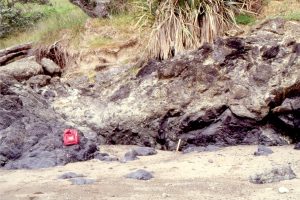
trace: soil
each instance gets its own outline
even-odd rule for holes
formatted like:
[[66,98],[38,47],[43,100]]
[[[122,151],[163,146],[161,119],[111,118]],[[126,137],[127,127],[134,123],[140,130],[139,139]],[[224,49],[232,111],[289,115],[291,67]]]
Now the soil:
[[[249,182],[249,176],[267,169],[271,169],[276,166],[286,165],[290,165],[298,177],[300,173],[300,154],[298,150],[294,150],[292,146],[270,147],[275,153],[265,156],[253,156],[258,146],[236,146],[224,148],[219,151],[183,154],[179,152],[159,151],[156,155],[140,157],[136,160],[124,163],[116,161],[112,162],[105,162],[97,160],[93,160],[68,164],[64,166],[59,166],[52,168],[32,170],[0,170],[0,200],[9,200],[13,199],[20,200],[53,200],[82,199],[86,200],[103,199],[125,200],[134,199],[210,199],[242,199],[257,200],[261,199],[268,200],[284,199],[295,200],[299,199],[300,195],[300,178],[274,183],[257,185]],[[57,177],[67,172],[72,172],[85,175],[87,179],[93,179],[97,181],[89,185],[71,185],[71,181],[58,179]],[[138,169],[144,169],[153,173],[154,178],[148,181],[125,179],[125,175]],[[132,146],[101,146],[101,151],[122,158],[126,152],[132,148]],[[281,186],[290,189],[288,193],[281,194],[277,191]]]

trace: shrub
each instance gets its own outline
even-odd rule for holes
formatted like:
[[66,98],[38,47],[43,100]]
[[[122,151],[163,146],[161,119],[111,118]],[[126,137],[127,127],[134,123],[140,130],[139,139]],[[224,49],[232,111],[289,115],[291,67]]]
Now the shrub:
[[235,14],[237,13],[250,11],[255,3],[257,9],[257,3],[262,1],[256,0],[177,0],[137,0],[143,11],[139,21],[144,26],[147,20],[152,28],[152,31],[148,47],[148,51],[149,57],[161,59],[166,59],[186,50],[198,48],[201,45],[206,42],[212,42],[216,37],[221,35],[235,23]]
[[7,1],[8,2],[3,1],[5,2],[0,2],[0,38],[6,37],[7,36],[11,33],[17,31],[24,30],[24,29],[33,25],[40,19],[43,17],[43,14],[39,12],[25,12],[15,6],[15,5],[17,5]]

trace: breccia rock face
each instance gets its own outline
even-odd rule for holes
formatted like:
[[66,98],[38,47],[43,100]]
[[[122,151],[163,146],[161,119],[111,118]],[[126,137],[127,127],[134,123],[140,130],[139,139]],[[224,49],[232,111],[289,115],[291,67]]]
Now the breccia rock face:
[[67,147],[63,145],[62,136],[63,130],[74,126],[69,124],[53,111],[49,105],[47,100],[30,88],[17,82],[14,78],[1,74],[0,77],[0,166],[9,169],[29,168],[27,169],[51,167],[58,165],[63,165],[72,162],[88,160],[93,158],[98,152],[98,147],[95,142],[90,141],[81,134],[80,144]]
[[[176,148],[179,139],[181,138],[181,149],[190,146],[206,146],[210,144],[221,146],[244,144],[284,145],[290,142],[299,140],[299,112],[298,105],[300,90],[300,66],[299,49],[300,27],[298,22],[288,22],[278,19],[274,19],[257,26],[249,35],[241,37],[218,38],[212,45],[206,44],[198,49],[165,61],[151,61],[141,68],[137,74],[132,72],[132,66],[113,66],[97,72],[95,82],[91,85],[85,83],[68,80],[71,86],[77,89],[77,94],[62,98],[56,98],[52,105],[57,112],[62,114],[71,111],[72,115],[65,116],[70,120],[80,124],[84,124],[91,128],[101,139],[102,143],[115,144],[134,144],[172,150]],[[68,102],[78,109],[72,110]],[[82,89],[83,84],[89,86]]]

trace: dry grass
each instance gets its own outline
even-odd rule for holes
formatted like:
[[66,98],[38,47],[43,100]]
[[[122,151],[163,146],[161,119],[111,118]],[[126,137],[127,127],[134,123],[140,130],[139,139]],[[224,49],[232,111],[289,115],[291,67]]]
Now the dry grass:
[[262,13],[259,17],[262,19],[267,18],[282,17],[288,20],[295,20],[299,21],[300,19],[300,1],[298,0],[291,0],[277,1],[273,0],[271,1],[267,1],[267,6],[265,6]]
[[48,46],[46,45],[40,45],[35,48],[34,53],[39,61],[43,58],[49,58],[62,68],[64,68],[69,65],[72,60],[73,60],[71,55],[68,52],[66,47],[58,41]]
[[[211,43],[215,38],[223,34],[227,30],[235,24],[235,13],[244,12],[259,11],[260,0],[251,1],[251,0],[230,1],[224,0],[193,0],[189,1],[185,0],[172,0],[160,1],[150,0],[150,7],[148,3],[148,7],[149,13],[141,16],[141,22],[144,22],[145,18],[150,20],[151,13],[154,14],[154,22],[152,25],[152,31],[148,47],[148,51],[149,57],[161,59],[166,59],[171,57],[186,50],[198,48],[198,47],[207,42]],[[154,5],[154,11],[150,9],[151,5]]]

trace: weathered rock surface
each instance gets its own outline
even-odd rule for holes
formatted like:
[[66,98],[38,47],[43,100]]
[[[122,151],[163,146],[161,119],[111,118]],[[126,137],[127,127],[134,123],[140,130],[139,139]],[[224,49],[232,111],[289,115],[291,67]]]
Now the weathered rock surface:
[[33,76],[43,73],[43,69],[41,65],[36,62],[35,57],[28,57],[30,58],[25,58],[12,63],[8,64],[4,66],[0,67],[0,74],[5,74],[14,77],[16,80],[21,81],[26,80]]
[[259,184],[263,184],[268,183],[277,182],[285,180],[290,180],[296,178],[296,175],[290,166],[280,166],[282,167],[277,167],[269,171],[268,171],[261,173],[256,174],[250,177],[249,179],[251,183]]
[[141,180],[149,180],[153,178],[153,175],[149,172],[145,170],[141,169],[138,170],[130,173],[125,176],[127,178]]
[[273,151],[269,148],[265,146],[261,145],[259,147],[258,145],[258,150],[255,152],[254,153],[255,156],[265,156],[273,153]]
[[85,176],[81,174],[77,174],[73,172],[68,172],[66,173],[65,173],[59,176],[58,179],[69,179],[74,178],[83,177]]
[[92,184],[96,182],[94,179],[80,178],[73,178],[71,179],[68,180],[73,184],[71,185],[83,185]]
[[91,17],[95,17],[102,18],[108,17],[109,13],[109,11],[108,6],[111,1],[112,0],[69,0],[71,3],[81,8],[85,13]]
[[[110,144],[133,144],[172,150],[176,149],[177,140],[182,138],[181,150],[191,146],[206,146],[210,144],[221,146],[244,144],[283,145],[292,142],[299,141],[299,114],[298,103],[300,91],[300,55],[299,50],[300,26],[299,22],[287,22],[283,20],[275,19],[264,23],[248,35],[243,37],[218,38],[213,45],[206,44],[198,49],[165,61],[150,61],[136,73],[136,68],[129,66],[112,66],[97,72],[92,84],[87,76],[77,83],[73,80],[67,79],[66,83],[71,82],[75,92],[71,95],[56,98],[52,105],[56,111],[75,123],[89,127],[101,138],[100,142]],[[90,87],[81,88],[82,84]]]
[[72,124],[67,122],[60,116],[56,114],[52,108],[48,105],[48,101],[40,95],[35,92],[29,87],[24,86],[18,82],[11,76],[0,74],[0,166],[7,169],[34,168],[39,168],[52,167],[58,165],[63,165],[71,162],[82,161],[94,158],[98,153],[98,148],[95,142],[90,141],[81,134],[80,144],[71,146],[63,146],[62,135],[64,129],[72,127],[77,128]]
[[41,64],[45,72],[46,73],[50,75],[60,74],[62,70],[61,69],[55,62],[47,58],[42,58],[41,60]]

